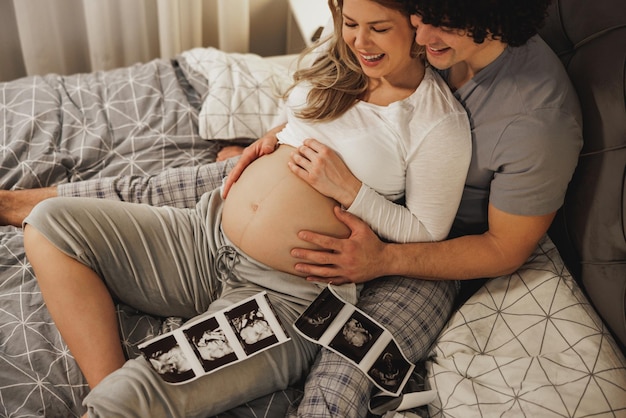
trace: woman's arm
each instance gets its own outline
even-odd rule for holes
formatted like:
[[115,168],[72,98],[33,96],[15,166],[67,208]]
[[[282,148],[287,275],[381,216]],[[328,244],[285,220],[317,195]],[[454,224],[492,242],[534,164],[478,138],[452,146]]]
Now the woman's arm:
[[365,185],[361,189],[354,202],[347,210],[367,223],[383,240],[402,243],[409,242],[440,241],[447,237],[457,212],[464,186],[471,157],[471,135],[468,121],[464,113],[453,113],[446,116],[435,125],[423,137],[411,139],[407,147],[405,199],[404,205],[395,204]]
[[363,220],[384,240],[396,242],[415,242],[441,240],[447,237],[459,205],[471,156],[471,139],[468,121],[464,113],[456,113],[448,115],[431,128],[427,134],[409,143],[413,148],[408,147],[406,166],[405,206],[396,204],[358,180],[335,152],[318,141],[309,139],[294,153],[290,167],[293,172],[321,193],[338,201],[343,207]]

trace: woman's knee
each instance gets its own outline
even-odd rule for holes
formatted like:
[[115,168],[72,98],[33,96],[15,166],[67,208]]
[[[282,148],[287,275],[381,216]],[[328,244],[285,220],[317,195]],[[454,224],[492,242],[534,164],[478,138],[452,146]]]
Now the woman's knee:
[[29,261],[35,269],[40,264],[55,257],[55,252],[59,252],[42,233],[37,228],[27,223],[24,227],[23,237],[24,235],[24,246],[27,257]]
[[24,246],[27,254],[35,255],[39,253],[50,245],[52,245],[45,235],[40,231],[40,227],[35,226],[38,224],[44,225],[50,222],[50,220],[54,218],[57,211],[61,210],[56,199],[48,199],[36,205],[24,221]]
[[[73,275],[84,276],[87,274],[95,274],[92,269],[69,256],[58,248],[41,232],[33,226],[27,224],[24,229],[24,245],[27,258],[32,266],[40,286],[48,283],[52,284],[57,283],[59,278],[66,278]],[[58,276],[57,272],[65,272]],[[41,289],[50,289],[50,286]]]

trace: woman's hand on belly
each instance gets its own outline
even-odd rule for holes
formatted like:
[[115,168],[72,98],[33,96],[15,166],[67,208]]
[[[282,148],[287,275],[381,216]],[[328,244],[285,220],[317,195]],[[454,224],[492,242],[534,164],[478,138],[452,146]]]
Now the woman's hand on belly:
[[355,177],[338,154],[329,147],[314,139],[306,139],[303,145],[292,153],[288,166],[293,173],[323,195],[333,198],[345,208],[351,207],[362,185],[361,181]]
[[223,193],[223,197],[227,196],[233,184],[237,181],[244,170],[254,161],[260,157],[271,153],[276,149],[278,142],[276,135],[279,132],[286,126],[283,124],[269,131],[263,136],[243,150],[241,157],[228,175],[224,184]]

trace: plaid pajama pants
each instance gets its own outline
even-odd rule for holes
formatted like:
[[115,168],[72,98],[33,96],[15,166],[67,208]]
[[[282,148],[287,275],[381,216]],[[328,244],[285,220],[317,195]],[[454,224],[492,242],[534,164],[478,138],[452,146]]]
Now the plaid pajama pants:
[[[362,291],[357,306],[388,329],[392,334],[409,360],[415,363],[424,359],[435,339],[447,321],[452,311],[457,290],[456,283],[451,281],[428,281],[397,277],[385,277],[368,283]],[[305,418],[320,417],[334,417],[341,418],[364,417],[368,414],[367,408],[370,395],[375,387],[367,377],[355,366],[330,350],[322,349],[318,355],[305,384],[304,394],[297,411],[291,411],[289,415]]]
[[171,206],[181,208],[194,208],[202,195],[220,187],[227,174],[234,166],[238,159],[231,159],[224,162],[206,164],[195,166],[170,168],[155,175],[137,176],[132,175],[95,179],[58,185],[58,195],[69,197],[88,197],[149,204],[153,206]]

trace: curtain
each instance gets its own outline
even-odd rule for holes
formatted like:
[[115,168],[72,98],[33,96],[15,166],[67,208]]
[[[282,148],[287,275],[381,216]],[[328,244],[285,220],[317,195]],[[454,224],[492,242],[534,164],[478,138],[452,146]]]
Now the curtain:
[[0,82],[28,75],[52,73],[67,74],[110,69],[148,61],[155,58],[170,58],[185,50],[202,46],[214,46],[229,52],[250,52],[250,0],[0,0]]

